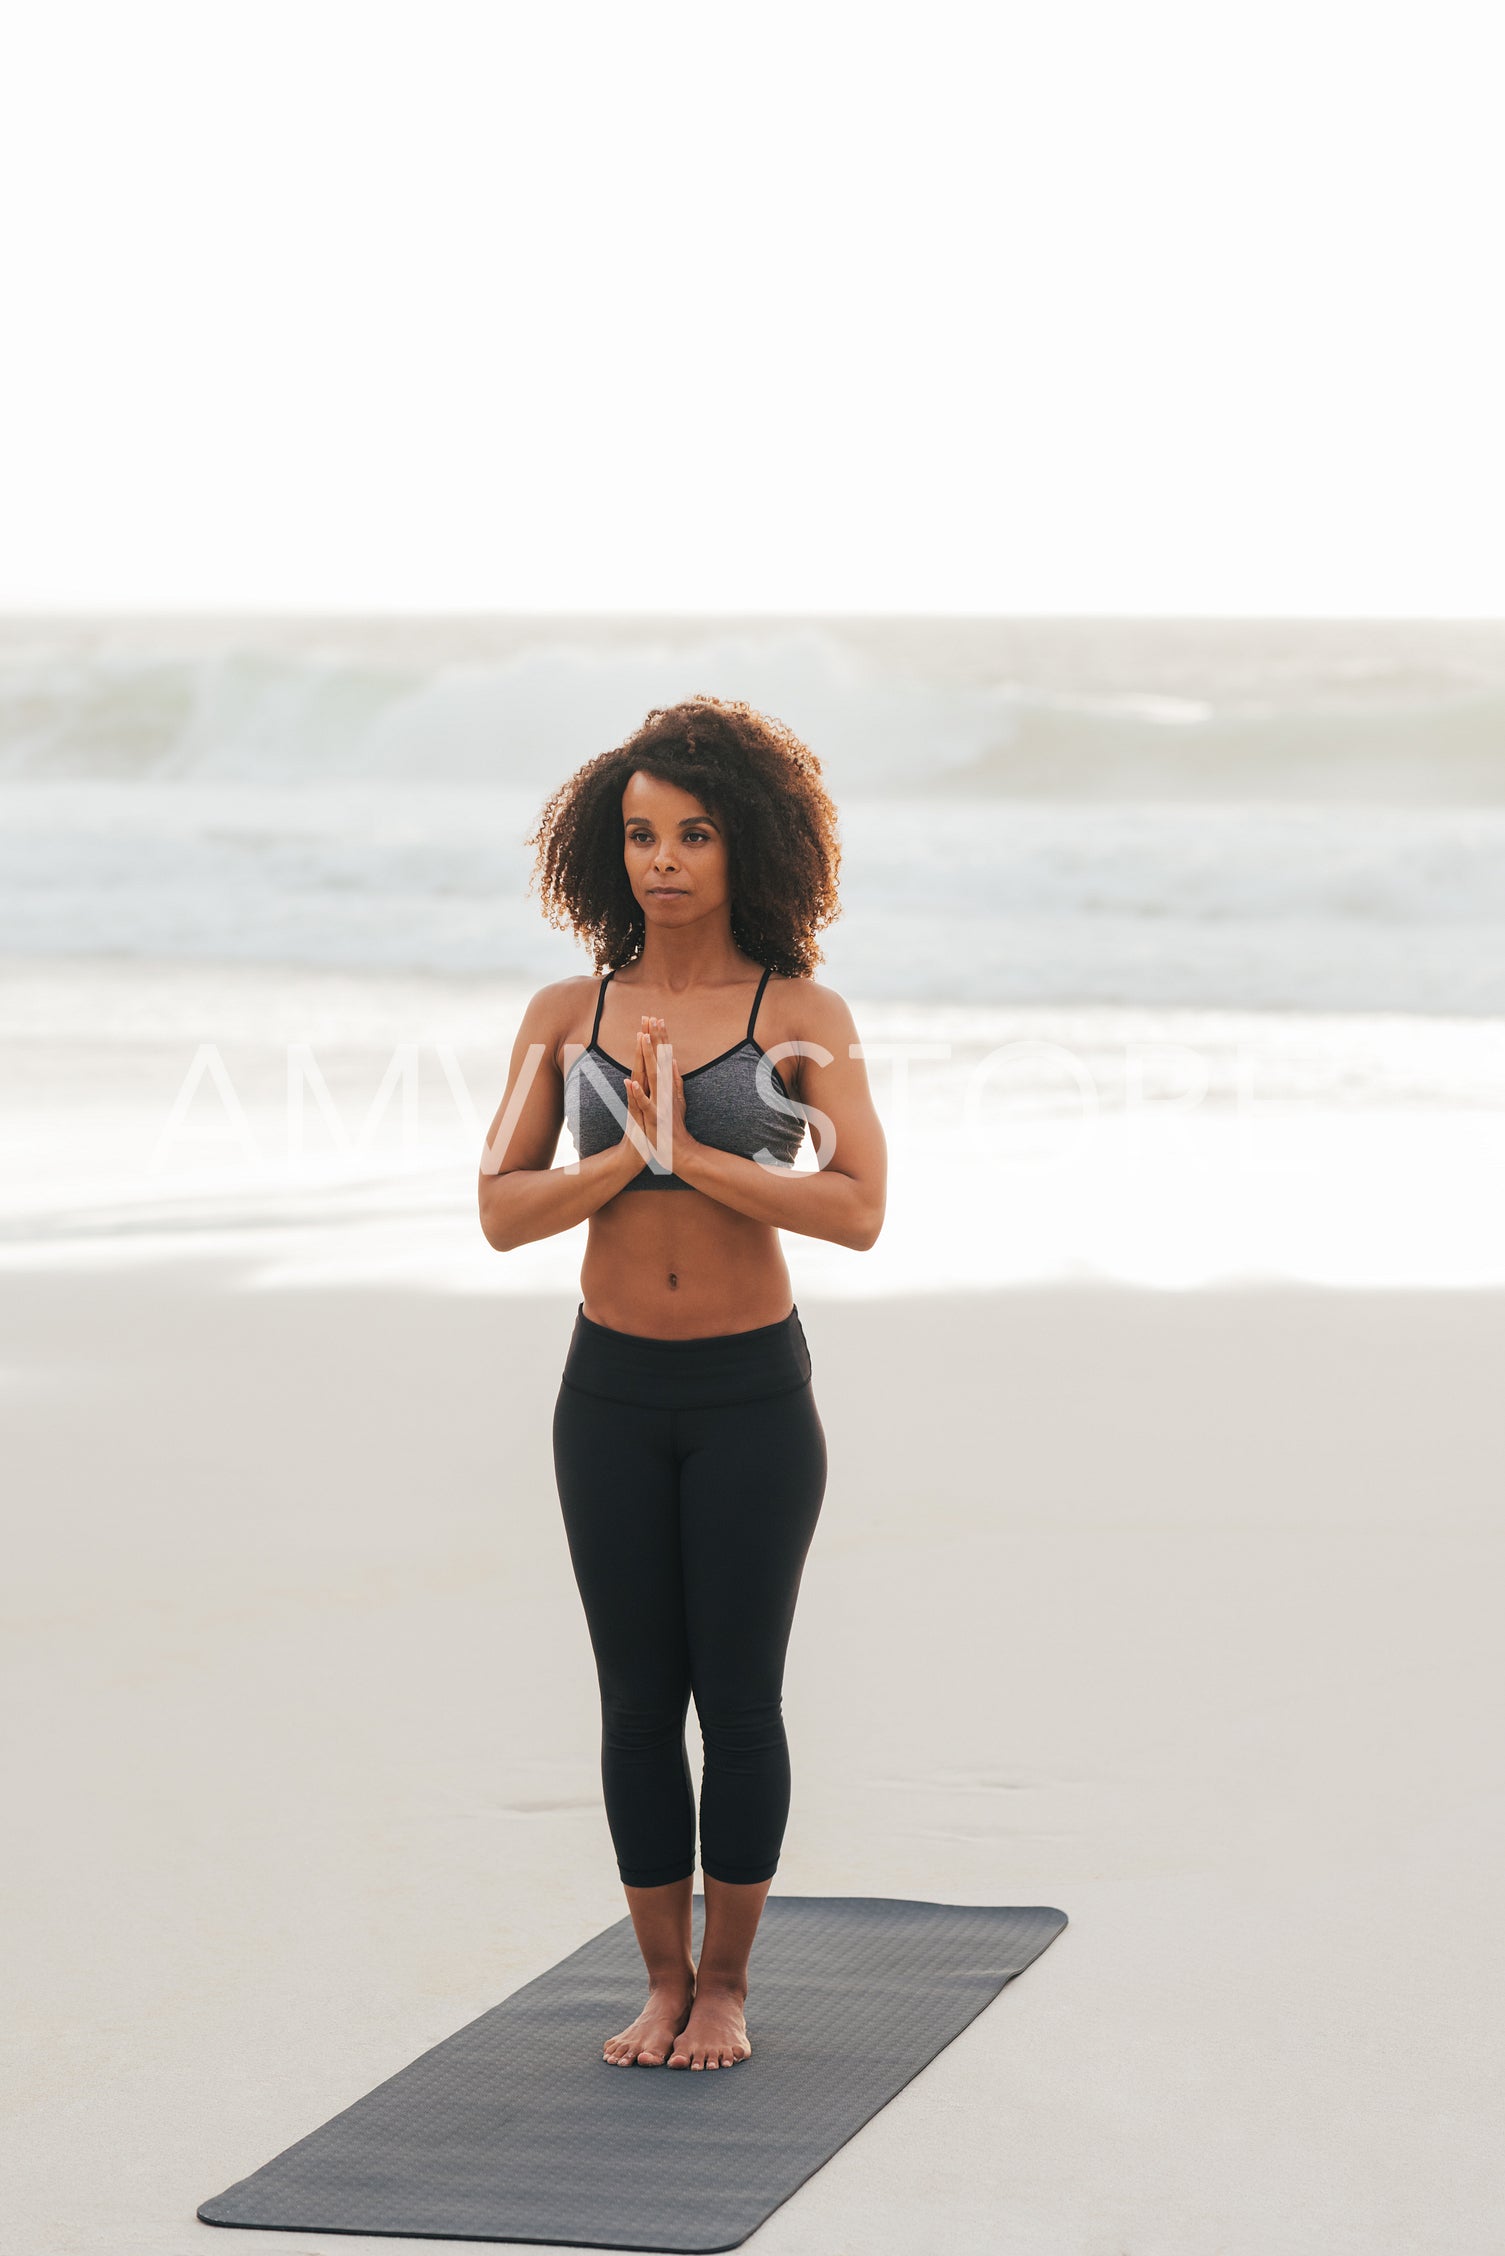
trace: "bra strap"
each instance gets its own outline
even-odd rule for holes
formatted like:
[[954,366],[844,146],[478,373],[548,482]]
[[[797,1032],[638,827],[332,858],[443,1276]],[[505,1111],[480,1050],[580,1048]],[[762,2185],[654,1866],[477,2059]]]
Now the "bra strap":
[[598,1035],[606,985],[612,976],[610,971],[599,982],[596,1010],[590,1038],[591,1046],[596,1045]]
[[745,1039],[752,1040],[758,1010],[770,973],[771,967],[765,967],[752,1006]]

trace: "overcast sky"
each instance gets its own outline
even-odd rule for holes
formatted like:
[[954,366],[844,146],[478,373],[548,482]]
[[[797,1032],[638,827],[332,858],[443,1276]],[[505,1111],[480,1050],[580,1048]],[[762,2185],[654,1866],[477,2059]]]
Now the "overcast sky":
[[1451,0],[942,5],[391,0],[33,0],[0,40],[0,606],[1493,614],[1505,611],[1500,10]]

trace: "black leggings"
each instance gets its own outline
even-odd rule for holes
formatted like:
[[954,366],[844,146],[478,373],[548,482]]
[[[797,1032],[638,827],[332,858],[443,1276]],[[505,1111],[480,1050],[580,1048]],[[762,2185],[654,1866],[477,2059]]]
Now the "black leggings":
[[777,1868],[790,1802],[790,1763],[782,1713],[782,1675],[803,1566],[820,1511],[828,1471],[825,1438],[813,1395],[809,1354],[797,1308],[778,1323],[736,1333],[676,1341],[625,1334],[587,1319],[580,1304],[552,1421],[556,1477],[570,1552],[595,1655],[602,1705],[602,1775],[607,1819],[623,1882],[646,1887],[680,1881],[695,1869],[696,1810],[683,1733],[692,1691],[705,1749],[699,1827],[702,1870],[713,1879],[741,1884],[767,1880]]

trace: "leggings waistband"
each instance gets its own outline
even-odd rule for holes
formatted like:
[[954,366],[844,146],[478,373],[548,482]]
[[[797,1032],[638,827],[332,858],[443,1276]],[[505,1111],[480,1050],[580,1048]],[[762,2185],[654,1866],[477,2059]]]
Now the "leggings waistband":
[[738,1332],[678,1340],[623,1333],[586,1317],[582,1302],[579,1306],[563,1370],[563,1384],[607,1399],[661,1409],[700,1408],[750,1401],[796,1389],[811,1380],[811,1360],[797,1305],[779,1322]]

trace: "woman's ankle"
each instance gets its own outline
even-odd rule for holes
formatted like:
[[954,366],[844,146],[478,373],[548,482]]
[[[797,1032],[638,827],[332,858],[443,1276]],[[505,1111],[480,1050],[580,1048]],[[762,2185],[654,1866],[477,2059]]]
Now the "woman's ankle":
[[723,1971],[702,1964],[695,1972],[695,1986],[697,1995],[719,1995],[734,1997],[738,2003],[745,2004],[748,1993],[747,1972]]
[[647,1968],[650,1991],[676,1994],[693,1990],[696,1982],[696,1971],[692,1960],[687,1959],[683,1964]]

